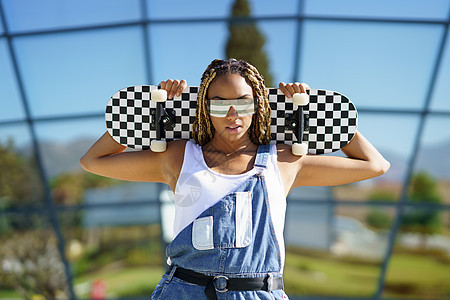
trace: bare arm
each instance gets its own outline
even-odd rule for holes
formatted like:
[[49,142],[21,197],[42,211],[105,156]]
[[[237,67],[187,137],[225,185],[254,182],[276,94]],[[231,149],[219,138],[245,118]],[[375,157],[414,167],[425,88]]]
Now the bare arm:
[[[351,142],[345,146],[342,150],[347,157],[328,156],[318,155],[307,155],[300,157],[292,155],[290,146],[284,145],[278,145],[278,165],[285,188],[286,195],[293,188],[299,186],[326,186],[339,185],[363,180],[375,177],[383,174],[389,169],[390,165],[375,148],[361,133],[357,132]],[[295,93],[303,93],[310,88],[306,83],[292,83],[286,84],[281,82],[279,87],[286,96],[290,97]]]
[[[80,160],[80,164],[85,170],[99,175],[123,180],[136,181],[163,182],[167,184],[174,190],[182,164],[184,155],[184,150],[186,141],[177,141],[169,142],[166,151],[161,153],[152,152],[151,150],[139,151],[130,151],[124,152],[126,147],[119,144],[106,132],[87,152]],[[162,88],[168,90],[168,98],[173,98],[174,95],[180,95],[187,84],[185,80],[180,81],[176,80],[168,80],[160,83]]]
[[342,157],[324,156],[307,156],[299,162],[301,166],[295,181],[294,185],[339,185],[369,179],[383,174],[389,169],[390,165],[374,147],[361,133],[357,132],[352,141],[341,150],[347,155],[347,158]]
[[383,174],[389,169],[390,165],[366,138],[361,133],[357,132],[351,142],[341,150],[348,156],[346,157],[316,155],[308,155],[300,157],[296,157],[289,153],[291,151],[279,151],[279,166],[285,186],[287,192],[294,187],[303,186],[328,186],[339,185],[369,179]]
[[140,151],[131,151],[123,152],[127,148],[117,143],[108,133],[105,133],[87,152],[80,160],[80,164],[86,171],[103,176],[124,180],[137,181],[162,182],[174,187],[181,167],[184,150],[184,141],[180,141],[169,143],[166,151],[161,153],[155,153],[150,150]]

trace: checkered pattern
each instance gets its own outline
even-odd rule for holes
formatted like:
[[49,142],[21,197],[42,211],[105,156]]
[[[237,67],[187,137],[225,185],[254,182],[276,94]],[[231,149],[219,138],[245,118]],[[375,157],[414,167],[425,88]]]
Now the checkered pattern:
[[[344,96],[338,93],[331,91],[310,89],[306,92],[310,95],[309,104],[303,108],[304,114],[309,116],[309,129],[304,131],[303,140],[308,142],[308,151],[313,154],[322,154],[334,152],[339,150],[347,144],[353,137],[357,128],[357,112],[355,106]],[[293,132],[285,127],[286,120],[285,114],[295,114],[294,106],[291,99],[287,99],[279,89],[269,89],[269,102],[272,110],[271,117],[272,118],[271,129],[272,140],[281,143],[291,144],[297,141]]]
[[[310,153],[319,154],[334,152],[342,148],[353,138],[357,125],[357,112],[353,104],[344,96],[335,92],[320,90],[309,90],[310,102],[304,109],[304,114],[309,115],[309,129],[304,132],[303,141],[308,141],[308,149]],[[115,140],[125,146],[137,149],[149,149],[150,141],[156,138],[156,131],[150,128],[151,121],[151,110],[156,107],[156,103],[151,100],[151,91],[158,88],[156,86],[133,86],[121,90],[114,94],[108,103],[105,116],[108,131]],[[177,139],[192,139],[192,127],[195,117],[196,103],[198,87],[187,87],[179,97],[166,101],[164,105],[167,110],[172,109],[175,113],[175,129],[165,132],[165,141]],[[291,99],[287,99],[279,89],[268,89],[272,121],[271,125],[272,139],[273,143],[282,143],[291,144],[297,140],[292,131],[286,128],[286,114],[293,114],[295,110]]]

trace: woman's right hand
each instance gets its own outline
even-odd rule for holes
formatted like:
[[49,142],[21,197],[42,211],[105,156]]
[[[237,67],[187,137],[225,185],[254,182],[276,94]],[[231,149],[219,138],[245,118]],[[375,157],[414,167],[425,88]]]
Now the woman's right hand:
[[175,96],[179,97],[185,88],[186,88],[187,84],[186,80],[175,80],[169,79],[165,81],[162,81],[159,85],[162,87],[160,88],[166,90],[168,95],[168,99],[173,99],[174,95]]
[[[150,150],[140,151],[125,151],[126,147],[119,144],[106,132],[86,153],[80,160],[81,165],[86,171],[103,176],[122,180],[135,181],[160,182],[168,184],[174,190],[183,161],[186,140],[169,141],[166,152],[154,152]],[[187,85],[185,80],[169,80],[160,83],[162,89],[166,90],[168,94],[168,98],[172,99],[175,95],[180,96]]]

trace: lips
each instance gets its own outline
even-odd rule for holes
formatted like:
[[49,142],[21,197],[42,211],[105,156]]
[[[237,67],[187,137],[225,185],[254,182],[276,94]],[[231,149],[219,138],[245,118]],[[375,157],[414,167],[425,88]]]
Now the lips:
[[239,128],[237,127],[241,127],[242,126],[238,124],[235,124],[227,126],[227,128],[234,129]]
[[240,132],[242,127],[241,125],[237,124],[233,124],[228,126],[227,125],[226,130],[231,134],[236,134]]

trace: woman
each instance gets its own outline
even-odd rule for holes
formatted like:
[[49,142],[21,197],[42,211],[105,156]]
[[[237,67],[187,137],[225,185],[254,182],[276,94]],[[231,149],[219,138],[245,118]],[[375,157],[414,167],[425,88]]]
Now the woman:
[[[222,299],[288,299],[283,290],[284,245],[283,234],[286,200],[286,195],[294,188],[300,186],[325,186],[345,184],[379,176],[388,170],[389,164],[373,146],[358,132],[350,143],[342,149],[347,157],[306,155],[293,156],[289,144],[270,145],[270,109],[263,79],[256,69],[245,61],[227,60],[214,60],[207,68],[203,74],[197,102],[196,120],[193,125],[193,135],[195,142],[180,140],[169,142],[166,152],[158,153],[147,151],[123,152],[126,148],[118,144],[106,133],[93,145],[81,160],[81,164],[87,171],[104,176],[125,180],[167,183],[175,194],[175,208],[174,241],[166,248],[170,266],[153,293],[152,299]],[[186,81],[169,80],[161,82],[161,88],[167,90],[169,99],[181,93],[187,85]],[[280,83],[279,87],[288,98],[295,93],[304,93],[309,87],[305,84],[288,84]],[[215,110],[225,108],[225,113]]]

